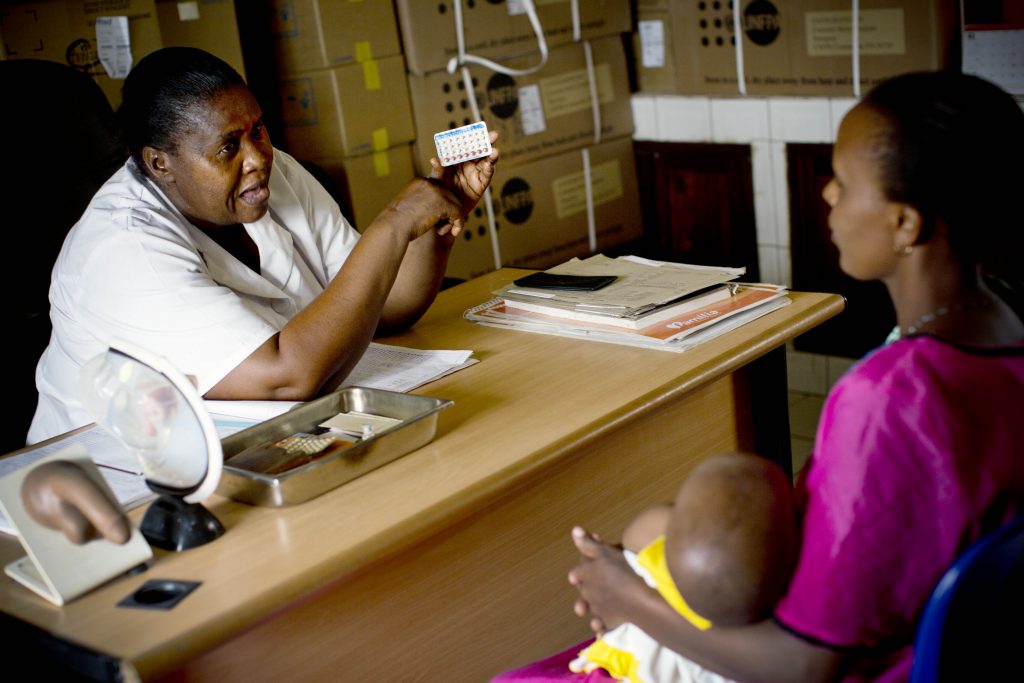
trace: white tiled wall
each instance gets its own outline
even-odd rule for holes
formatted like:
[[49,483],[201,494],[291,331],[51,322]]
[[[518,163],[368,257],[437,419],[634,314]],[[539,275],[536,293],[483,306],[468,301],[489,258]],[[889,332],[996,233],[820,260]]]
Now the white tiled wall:
[[[766,281],[792,285],[790,249],[789,206],[785,149],[787,142],[832,143],[842,118],[857,100],[848,98],[719,98],[637,94],[632,97],[636,139],[669,142],[709,142],[750,144],[751,152],[756,230],[761,278]],[[790,349],[788,353],[791,425],[794,472],[802,465],[811,449],[818,416],[827,391],[852,363],[849,359],[802,353]]]
[[635,125],[634,139],[673,142],[711,142],[747,144],[751,145],[755,217],[760,266],[763,279],[791,285],[789,210],[785,149],[787,142],[832,143],[840,120],[857,100],[846,98],[720,98],[638,94],[632,96]]

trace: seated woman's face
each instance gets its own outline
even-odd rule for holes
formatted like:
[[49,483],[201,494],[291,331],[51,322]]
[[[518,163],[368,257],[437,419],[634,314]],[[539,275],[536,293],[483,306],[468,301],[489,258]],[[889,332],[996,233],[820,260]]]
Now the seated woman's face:
[[160,183],[179,210],[197,227],[205,228],[254,222],[268,211],[270,192],[268,186],[273,159],[273,149],[263,123],[262,110],[246,86],[236,86],[221,91],[185,115],[189,120],[175,150],[167,154],[167,166],[172,173]]
[[847,274],[859,280],[883,279],[890,274],[899,258],[895,252],[896,234],[901,218],[901,205],[886,198],[873,152],[874,140],[885,133],[878,115],[862,105],[851,110],[842,121],[833,150],[833,165],[834,177],[823,190],[823,197],[830,207],[828,221],[832,241],[840,252],[840,268]]

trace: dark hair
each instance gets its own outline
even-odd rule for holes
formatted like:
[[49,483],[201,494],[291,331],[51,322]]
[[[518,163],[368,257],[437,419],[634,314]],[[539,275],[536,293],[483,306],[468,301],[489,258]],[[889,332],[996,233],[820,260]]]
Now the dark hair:
[[[1021,244],[1022,213],[1019,206],[1024,187],[1024,112],[1011,96],[986,80],[956,71],[910,73],[894,77],[873,88],[865,97],[862,104],[882,117],[887,127],[875,138],[873,150],[884,192],[890,200],[911,204],[923,215],[924,227],[919,243],[930,240],[939,221],[947,226],[950,245],[965,266],[990,263],[993,257],[1005,256],[1005,250]],[[1011,259],[1019,270],[1019,252]]]
[[125,144],[136,164],[146,173],[141,151],[147,146],[166,151],[175,151],[177,138],[189,124],[189,117],[192,110],[223,90],[238,85],[245,86],[244,80],[233,68],[218,58],[202,50],[184,47],[168,47],[153,52],[141,59],[128,74],[122,89],[122,103],[117,112],[117,118]]

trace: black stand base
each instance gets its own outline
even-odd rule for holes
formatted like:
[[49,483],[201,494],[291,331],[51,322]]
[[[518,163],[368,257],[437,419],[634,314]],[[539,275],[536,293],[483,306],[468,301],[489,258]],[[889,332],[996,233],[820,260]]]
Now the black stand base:
[[168,495],[162,495],[153,502],[145,514],[140,527],[140,531],[150,544],[166,550],[180,551],[205,544],[221,536],[225,530],[223,526],[211,512],[198,503],[186,503],[183,499]]

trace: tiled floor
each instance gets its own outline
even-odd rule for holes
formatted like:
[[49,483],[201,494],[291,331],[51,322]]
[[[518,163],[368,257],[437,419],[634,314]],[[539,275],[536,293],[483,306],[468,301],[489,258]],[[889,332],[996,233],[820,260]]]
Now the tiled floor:
[[787,351],[791,445],[794,473],[804,466],[812,448],[818,420],[827,392],[838,379],[855,361],[851,359],[798,352],[789,347]]

